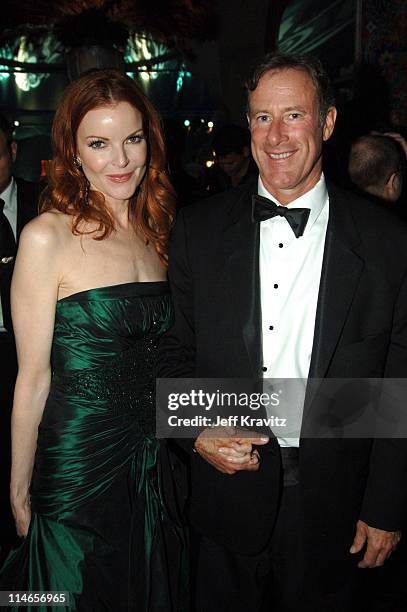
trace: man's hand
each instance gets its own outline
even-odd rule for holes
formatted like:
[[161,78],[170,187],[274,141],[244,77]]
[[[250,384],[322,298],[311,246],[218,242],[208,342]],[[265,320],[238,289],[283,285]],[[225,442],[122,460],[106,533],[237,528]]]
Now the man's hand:
[[394,139],[395,140],[399,143],[403,150],[407,157],[407,143],[405,139],[400,133],[394,132],[385,132],[384,135]]
[[390,532],[371,527],[364,522],[360,520],[357,523],[355,537],[350,552],[353,554],[359,552],[366,543],[366,550],[363,558],[358,564],[358,568],[370,568],[382,566],[386,560],[397,547],[401,537],[401,531]]
[[398,142],[407,157],[407,142],[406,140],[400,133],[396,132],[384,132],[384,133],[377,131],[373,130],[370,132],[373,136],[374,135],[386,136],[393,139]]
[[264,445],[268,443],[269,438],[265,436],[251,437],[247,437],[246,433],[233,428],[221,427],[217,427],[204,430],[198,437],[195,442],[195,448],[200,455],[204,459],[220,472],[232,475],[241,470],[252,471],[257,471],[259,468],[259,455],[257,450],[253,448],[253,445]]

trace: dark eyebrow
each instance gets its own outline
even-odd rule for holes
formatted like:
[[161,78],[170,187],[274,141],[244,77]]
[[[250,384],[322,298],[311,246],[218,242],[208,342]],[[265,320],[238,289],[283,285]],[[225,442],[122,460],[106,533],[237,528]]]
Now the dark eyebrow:
[[137,130],[128,135],[127,138],[131,136],[136,135],[141,132],[142,132],[143,134],[144,130],[145,129],[141,128]]
[[[107,141],[109,140],[109,138],[101,136],[93,135],[89,135],[85,137],[88,139],[95,139]],[[143,128],[138,128],[140,129],[136,130],[127,136],[126,135],[126,139],[141,132],[145,132]]]
[[301,106],[292,106],[284,109],[284,112],[297,111],[299,111],[305,113],[307,112],[305,108]]
[[[305,108],[299,105],[297,106],[290,106],[282,109],[283,114],[284,113],[296,111],[299,112],[304,113],[304,114],[308,112]],[[249,118],[254,115],[261,114],[272,114],[272,110],[253,109],[249,109],[248,114]]]

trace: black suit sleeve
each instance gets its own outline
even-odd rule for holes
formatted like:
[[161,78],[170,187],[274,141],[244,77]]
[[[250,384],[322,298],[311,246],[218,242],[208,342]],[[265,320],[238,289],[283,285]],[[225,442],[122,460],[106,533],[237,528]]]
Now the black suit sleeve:
[[[184,211],[180,211],[177,221],[172,233],[169,251],[169,267],[168,272],[174,309],[174,319],[172,327],[165,333],[160,342],[157,376],[161,378],[191,378],[195,376],[195,348],[193,283],[188,256],[188,237],[185,225]],[[177,443],[187,452],[192,452],[194,440],[190,439],[177,439]]]
[[168,272],[174,309],[174,321],[172,327],[165,333],[160,342],[158,372],[158,377],[193,377],[195,372],[195,337],[193,319],[193,300],[192,279],[188,259],[188,247],[183,210],[179,215],[171,237],[169,252],[169,267]]
[[[400,530],[407,522],[407,488],[406,484],[407,470],[407,440],[403,438],[395,438],[389,439],[377,437],[374,441],[371,454],[369,475],[360,518],[370,526],[389,531]],[[407,379],[407,274],[405,274],[394,309],[392,332],[388,353],[384,377],[388,379],[395,378]],[[396,416],[399,411],[400,405],[395,410]],[[404,401],[398,396],[398,401]],[[404,423],[407,417],[407,408]],[[391,410],[391,405],[387,407]]]

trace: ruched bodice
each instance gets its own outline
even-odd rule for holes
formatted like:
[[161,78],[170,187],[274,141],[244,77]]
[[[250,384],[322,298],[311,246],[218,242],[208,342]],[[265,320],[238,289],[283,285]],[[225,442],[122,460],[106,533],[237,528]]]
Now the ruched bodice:
[[127,350],[134,349],[137,342],[148,336],[160,336],[168,327],[171,321],[171,305],[166,282],[136,282],[91,289],[73,294],[57,302],[52,352],[52,364],[55,375],[65,375],[105,365],[107,360],[112,359]]

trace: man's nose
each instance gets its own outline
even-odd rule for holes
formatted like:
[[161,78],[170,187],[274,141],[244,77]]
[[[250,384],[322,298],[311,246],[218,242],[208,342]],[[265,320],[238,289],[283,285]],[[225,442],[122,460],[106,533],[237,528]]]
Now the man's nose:
[[270,124],[267,135],[267,139],[269,143],[275,146],[287,140],[288,136],[286,131],[286,127],[282,121],[278,119],[274,119]]

